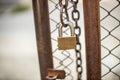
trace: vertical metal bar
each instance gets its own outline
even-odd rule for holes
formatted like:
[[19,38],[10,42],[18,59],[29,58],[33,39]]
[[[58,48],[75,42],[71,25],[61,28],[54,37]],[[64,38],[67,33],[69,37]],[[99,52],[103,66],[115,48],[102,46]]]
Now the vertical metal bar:
[[35,23],[36,36],[37,42],[38,53],[40,68],[41,76],[41,80],[48,80],[45,78],[47,75],[47,69],[49,68],[53,68],[52,52],[51,45],[50,29],[49,23],[49,19],[48,4],[48,0],[32,0],[33,4],[34,15]]
[[101,80],[101,56],[100,41],[100,15],[99,4],[99,0],[83,0],[84,14],[85,28],[85,32],[86,48],[86,57],[87,61],[86,59],[87,63],[87,80]]

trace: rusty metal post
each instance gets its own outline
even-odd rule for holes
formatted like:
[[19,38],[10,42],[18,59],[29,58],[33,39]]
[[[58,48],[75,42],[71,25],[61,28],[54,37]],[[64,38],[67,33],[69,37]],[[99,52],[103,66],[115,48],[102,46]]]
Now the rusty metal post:
[[101,80],[101,56],[100,41],[100,15],[99,4],[99,0],[83,0],[84,14],[85,27],[85,31],[86,47],[86,53],[87,69],[87,80]]
[[32,0],[33,4],[34,15],[35,23],[36,36],[37,42],[38,53],[40,68],[41,76],[41,80],[48,80],[46,79],[47,73],[47,69],[49,68],[53,68],[52,52],[51,45],[50,29],[49,23],[49,19],[48,4],[48,0]]

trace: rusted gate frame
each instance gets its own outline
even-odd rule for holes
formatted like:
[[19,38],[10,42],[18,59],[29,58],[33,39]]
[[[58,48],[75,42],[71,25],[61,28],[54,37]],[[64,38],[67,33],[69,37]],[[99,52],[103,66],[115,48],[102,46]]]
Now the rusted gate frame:
[[87,65],[87,80],[101,80],[101,56],[100,41],[100,13],[99,0],[83,0],[83,5],[84,15],[85,29],[85,33],[86,49],[86,60],[87,62],[86,61]]
[[52,52],[51,45],[50,29],[49,20],[48,4],[48,0],[32,0],[34,13],[35,24],[36,36],[37,43],[38,53],[39,62],[40,66],[41,80],[48,80],[46,79],[47,73],[47,69],[49,68],[53,68]]
[[[87,80],[101,80],[101,62],[100,57],[101,59],[100,50],[100,29],[99,10],[99,0],[83,0],[84,13],[85,25],[85,32],[86,46],[86,50],[87,68]],[[38,53],[40,67],[41,75],[41,80],[46,80],[46,76],[47,72],[46,73],[47,68],[53,68],[52,52],[51,45],[50,31],[49,20],[48,4],[48,0],[32,0],[33,2],[33,6],[35,22],[36,37],[37,41]]]

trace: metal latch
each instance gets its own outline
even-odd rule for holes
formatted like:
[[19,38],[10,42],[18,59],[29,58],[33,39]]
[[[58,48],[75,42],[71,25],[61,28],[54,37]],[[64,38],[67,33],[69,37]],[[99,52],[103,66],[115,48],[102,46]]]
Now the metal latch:
[[64,79],[65,77],[65,71],[63,70],[50,69],[49,70],[48,68],[47,73],[46,79],[50,80],[59,79]]

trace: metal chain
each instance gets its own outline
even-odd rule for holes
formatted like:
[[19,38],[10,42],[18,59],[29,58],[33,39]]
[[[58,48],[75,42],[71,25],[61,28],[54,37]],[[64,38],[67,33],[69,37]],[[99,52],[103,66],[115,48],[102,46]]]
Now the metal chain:
[[76,66],[77,76],[77,80],[81,80],[83,70],[82,65],[81,52],[81,44],[79,38],[81,34],[81,29],[79,25],[78,26],[78,21],[80,17],[80,14],[78,10],[77,9],[78,0],[71,0],[71,2],[73,5],[72,18],[75,23],[75,27],[74,28],[77,41],[76,45],[76,49],[75,50],[77,59],[76,60],[77,68]]
[[[81,80],[81,79],[82,75],[81,77],[83,69],[82,66],[81,51],[81,44],[79,38],[81,34],[81,29],[79,25],[78,26],[78,21],[80,17],[80,14],[78,10],[77,9],[78,0],[71,0],[72,5],[73,3],[72,17],[72,18],[75,23],[75,27],[74,28],[77,42],[76,45],[76,49],[75,50],[77,59],[76,60],[77,68],[76,66],[77,76],[77,80]],[[60,17],[61,23],[63,27],[67,27],[69,25],[65,24],[64,20],[65,22],[65,20],[69,21],[68,10],[67,12],[68,2],[70,0],[59,0],[60,10]],[[65,15],[65,19],[62,18],[64,18],[63,15],[64,13]]]
[[[60,17],[61,23],[63,27],[67,27],[67,25],[64,21],[66,20],[69,21],[69,17],[67,9],[68,5],[68,1],[70,0],[59,0],[60,10]],[[64,16],[62,15],[65,14]],[[64,17],[65,17],[65,18],[64,19]]]

